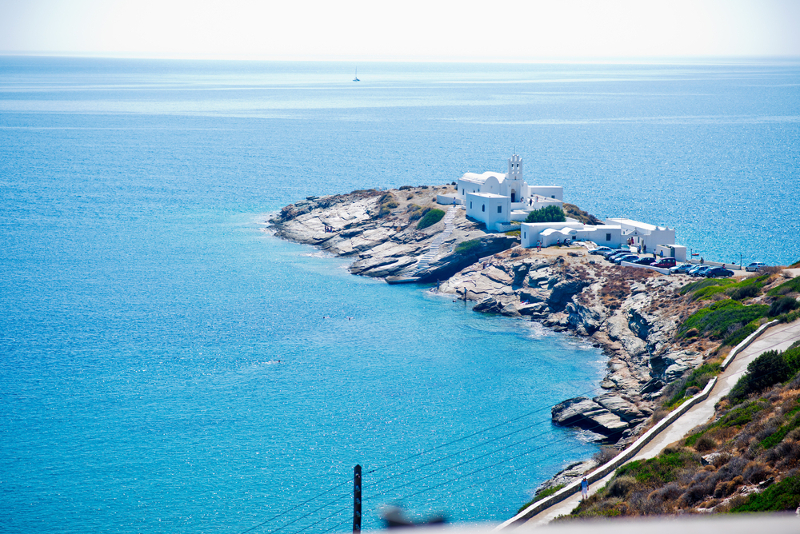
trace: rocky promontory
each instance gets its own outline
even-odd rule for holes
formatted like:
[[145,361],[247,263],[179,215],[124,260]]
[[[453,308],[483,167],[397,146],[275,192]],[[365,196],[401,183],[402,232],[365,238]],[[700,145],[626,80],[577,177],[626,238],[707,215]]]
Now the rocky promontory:
[[[677,291],[689,280],[684,276],[664,276],[656,272],[616,266],[588,252],[593,245],[588,243],[537,250],[520,248],[518,235],[487,233],[481,223],[467,219],[463,207],[436,205],[436,195],[454,192],[453,185],[409,187],[388,191],[367,190],[321,198],[311,197],[282,209],[268,221],[276,236],[316,246],[335,255],[353,258],[349,270],[354,274],[423,283],[436,283],[435,291],[475,302],[474,311],[528,318],[553,329],[589,338],[608,354],[608,371],[600,385],[605,392],[592,398],[568,399],[552,408],[553,423],[580,427],[595,433],[602,442],[622,444],[642,432],[664,385],[701,364],[709,348],[701,340],[676,344],[673,337],[681,321],[697,307]],[[569,206],[568,213],[592,217],[573,206]]]

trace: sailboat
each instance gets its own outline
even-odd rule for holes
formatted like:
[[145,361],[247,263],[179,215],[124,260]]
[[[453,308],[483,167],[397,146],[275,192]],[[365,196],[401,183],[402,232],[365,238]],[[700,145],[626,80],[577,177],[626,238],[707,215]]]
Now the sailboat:
[[360,81],[358,77],[357,76],[357,67],[355,70],[355,76],[353,80],[354,82],[358,82]]

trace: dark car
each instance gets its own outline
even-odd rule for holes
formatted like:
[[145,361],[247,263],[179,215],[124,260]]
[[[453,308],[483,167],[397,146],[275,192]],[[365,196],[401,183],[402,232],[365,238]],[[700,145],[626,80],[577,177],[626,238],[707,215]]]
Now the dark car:
[[627,255],[623,255],[615,257],[613,261],[618,265],[622,263],[623,262],[630,262],[632,263],[639,259],[639,256],[638,256],[634,254],[629,254]]
[[713,267],[703,273],[703,276],[711,278],[718,277],[730,277],[734,275],[733,271],[720,267]]
[[619,257],[623,255],[629,255],[632,253],[628,250],[621,250],[605,256],[609,261],[613,261],[618,257]]
[[649,257],[642,257],[635,261],[633,263],[641,265],[649,265],[655,262],[657,258],[647,256]]
[[657,262],[651,264],[651,266],[661,268],[671,268],[675,266],[676,262],[675,258],[669,257],[659,258]]

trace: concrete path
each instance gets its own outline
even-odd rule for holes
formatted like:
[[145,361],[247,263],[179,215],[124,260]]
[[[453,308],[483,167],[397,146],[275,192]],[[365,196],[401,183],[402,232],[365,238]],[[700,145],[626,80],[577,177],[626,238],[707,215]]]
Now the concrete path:
[[[726,395],[744,372],[750,362],[765,351],[774,350],[783,351],[795,341],[800,340],[800,320],[793,323],[778,325],[768,329],[737,356],[726,370],[718,377],[718,381],[708,398],[693,407],[644,447],[632,460],[653,458],[669,445],[685,437],[697,426],[703,424],[713,417],[715,404]],[[541,512],[525,523],[522,528],[530,528],[546,524],[559,515],[569,514],[580,502],[580,492]],[[588,491],[592,494],[607,484],[613,476],[613,472],[603,479],[593,484]]]
[[452,233],[455,227],[453,221],[461,205],[452,205],[447,211],[443,219],[445,228],[436,237],[431,243],[428,251],[420,257],[413,269],[415,275],[418,275],[428,268],[431,261],[438,255],[440,246]]

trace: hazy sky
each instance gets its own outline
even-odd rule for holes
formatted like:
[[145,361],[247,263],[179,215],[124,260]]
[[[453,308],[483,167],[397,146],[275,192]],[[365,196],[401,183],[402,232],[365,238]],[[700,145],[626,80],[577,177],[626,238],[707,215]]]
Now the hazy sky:
[[295,59],[521,60],[723,56],[800,56],[800,0],[607,0],[526,0],[439,1],[435,0],[278,0],[0,0],[0,53],[46,53],[113,56]]

